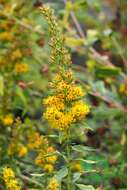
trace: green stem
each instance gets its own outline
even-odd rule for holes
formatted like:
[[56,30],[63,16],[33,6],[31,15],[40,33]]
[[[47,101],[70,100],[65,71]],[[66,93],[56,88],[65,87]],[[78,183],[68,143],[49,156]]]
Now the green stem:
[[68,166],[68,170],[67,183],[67,190],[72,190],[72,181],[71,176],[72,176],[71,172],[71,168],[70,164],[72,163],[70,163],[71,153],[70,138],[70,131],[68,128],[67,133],[67,148],[66,146],[67,150],[67,154]]

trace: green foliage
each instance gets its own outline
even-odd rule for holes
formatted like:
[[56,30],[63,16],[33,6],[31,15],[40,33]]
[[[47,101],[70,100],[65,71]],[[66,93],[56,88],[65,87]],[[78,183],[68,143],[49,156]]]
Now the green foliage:
[[[51,19],[48,24],[41,14],[39,7],[43,5],[42,1],[34,0],[29,1],[21,0],[0,0],[0,189],[5,189],[5,184],[2,176],[3,168],[6,166],[12,167],[23,188],[28,189],[42,190],[47,187],[47,183],[53,177],[59,181],[61,190],[67,190],[66,183],[69,174],[73,183],[72,190],[117,190],[127,190],[127,177],[126,173],[127,165],[127,155],[126,151],[127,141],[127,75],[127,40],[126,36],[127,32],[127,4],[126,0],[119,1],[113,0],[96,0],[60,1],[56,0],[52,1],[45,0],[54,10],[56,17],[58,17],[58,24]],[[66,135],[61,132],[58,134],[57,130],[52,130],[42,117],[45,108],[42,105],[42,99],[52,94],[49,83],[55,73],[59,70],[59,66],[71,62],[67,52],[65,53],[66,48],[68,48],[72,58],[72,68],[74,73],[77,78],[76,83],[82,85],[84,91],[88,92],[87,97],[85,101],[90,104],[91,110],[86,121],[76,125],[71,132],[72,137],[69,142],[71,147],[71,151],[70,162],[73,161],[71,166],[74,171],[70,174],[66,152]],[[39,133],[40,137],[44,135],[57,150],[55,153],[48,154],[48,156],[57,155],[59,161],[56,165],[56,171],[47,174],[41,167],[37,166],[33,161],[39,151],[29,150],[25,156],[19,156],[21,145],[27,147],[29,135]],[[22,73],[20,69],[16,70],[18,64],[28,66],[28,71]],[[4,124],[4,119],[9,116],[13,119],[13,123]],[[12,141],[14,148],[14,156],[9,154],[9,148]],[[56,25],[58,28],[52,32],[49,28],[53,30]],[[50,42],[50,36],[52,37]]]

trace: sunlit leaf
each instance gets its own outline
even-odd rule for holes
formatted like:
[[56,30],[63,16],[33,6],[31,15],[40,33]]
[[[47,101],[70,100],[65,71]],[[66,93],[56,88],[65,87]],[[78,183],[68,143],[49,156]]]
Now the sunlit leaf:
[[81,190],[95,190],[95,188],[93,186],[89,185],[77,184],[75,185]]

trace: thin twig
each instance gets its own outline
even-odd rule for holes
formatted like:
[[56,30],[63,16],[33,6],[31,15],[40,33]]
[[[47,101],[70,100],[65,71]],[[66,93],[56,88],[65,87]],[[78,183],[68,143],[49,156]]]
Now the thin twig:
[[24,180],[34,184],[38,186],[39,187],[44,188],[44,186],[38,182],[24,175],[20,175],[19,177],[20,177]]
[[101,99],[102,100],[107,103],[111,105],[110,106],[118,109],[123,112],[127,113],[127,109],[121,104],[118,102],[112,101],[107,98],[108,97],[103,96],[99,93],[96,91],[90,91],[89,94],[91,94],[91,95]]
[[[106,60],[104,56],[103,56],[92,47],[90,48],[89,49],[89,50],[91,54],[91,56],[95,59],[100,63],[102,64],[103,61],[103,64],[111,67],[115,67],[111,62],[107,56]],[[73,11],[70,11],[70,14],[73,22],[78,33],[80,38],[84,38],[85,40],[86,37],[83,31],[83,30],[80,25]],[[63,0],[63,1],[66,6],[67,1],[68,0]]]

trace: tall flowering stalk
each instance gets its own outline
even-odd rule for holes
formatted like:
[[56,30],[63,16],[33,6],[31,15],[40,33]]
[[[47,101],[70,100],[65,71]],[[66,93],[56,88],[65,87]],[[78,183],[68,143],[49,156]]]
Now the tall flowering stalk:
[[44,99],[43,103],[45,106],[45,111],[43,115],[44,117],[48,122],[50,126],[64,135],[63,139],[64,139],[66,146],[66,153],[68,173],[67,182],[67,189],[70,190],[73,188],[72,180],[71,161],[72,163],[71,156],[71,151],[72,153],[71,146],[72,130],[76,125],[76,124],[81,122],[86,116],[89,112],[90,110],[89,105],[86,104],[83,100],[85,93],[81,87],[81,86],[76,84],[74,76],[70,67],[71,63],[70,55],[67,50],[64,44],[64,39],[59,28],[55,17],[53,12],[49,7],[45,6],[43,6],[42,8],[41,6],[41,11],[47,20],[48,21],[51,38],[50,47],[51,45],[51,50],[50,63],[55,64],[59,64],[59,70],[55,76],[50,84],[50,88],[52,89],[52,94],[45,99]]

